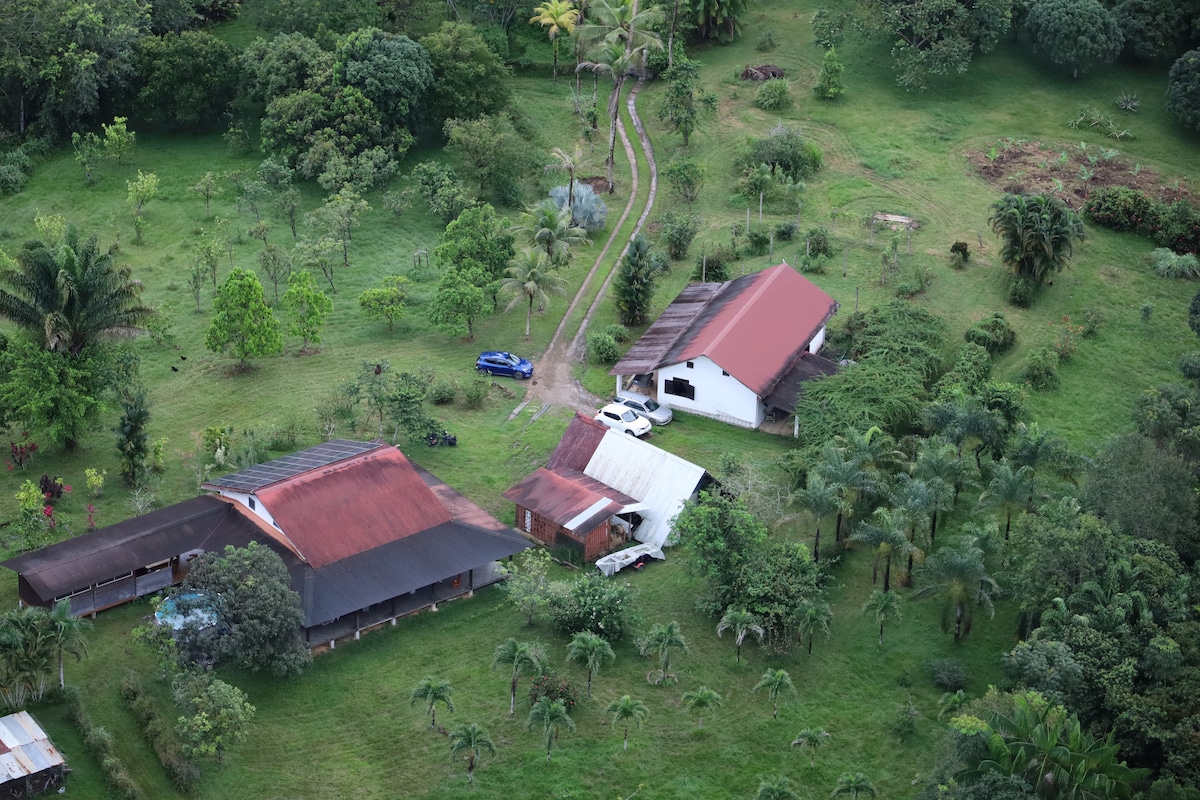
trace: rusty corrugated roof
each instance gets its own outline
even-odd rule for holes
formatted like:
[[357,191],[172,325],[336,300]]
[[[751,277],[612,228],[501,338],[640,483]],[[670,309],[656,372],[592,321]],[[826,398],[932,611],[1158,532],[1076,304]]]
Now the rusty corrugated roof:
[[666,355],[692,326],[697,317],[712,300],[714,295],[725,285],[720,283],[694,283],[685,287],[610,371],[610,375],[634,375],[652,372],[669,363],[664,361]]
[[27,711],[22,711],[0,718],[0,743],[4,748],[0,755],[0,784],[6,784],[11,781],[20,780],[56,766],[65,765],[64,757],[55,747],[45,732]]
[[558,472],[542,467],[504,493],[503,497],[552,521],[557,525],[566,527],[570,523],[568,530],[589,531],[603,520],[619,512],[622,508],[637,503],[634,499],[578,471]]
[[547,468],[554,471],[571,470],[583,472],[600,442],[609,429],[607,426],[577,411],[549,460]]
[[256,496],[294,544],[309,565],[315,569],[452,520],[449,511],[421,478],[406,457],[393,447],[383,447],[273,484],[258,491]]

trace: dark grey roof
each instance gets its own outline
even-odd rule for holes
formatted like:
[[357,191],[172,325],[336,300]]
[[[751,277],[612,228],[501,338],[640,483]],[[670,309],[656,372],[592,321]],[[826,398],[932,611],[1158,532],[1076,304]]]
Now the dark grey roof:
[[264,487],[363,453],[385,446],[382,442],[365,442],[342,439],[334,439],[313,447],[209,481],[202,488],[213,490],[225,489],[240,492],[253,493]]
[[806,352],[780,378],[768,396],[763,399],[768,409],[773,408],[781,409],[789,413],[794,413],[797,397],[801,392],[805,381],[822,378],[835,373],[839,370],[838,364],[822,357]]
[[190,550],[221,551],[228,543],[244,547],[251,539],[268,539],[256,524],[239,513],[231,503],[210,495],[205,495],[4,561],[0,565],[18,572],[42,599],[48,601],[98,582],[110,579]]
[[653,372],[661,366],[672,362],[667,361],[667,355],[691,327],[699,315],[726,284],[718,283],[694,283],[685,287],[610,371],[610,375],[633,375]]
[[310,571],[311,578],[293,573],[293,585],[303,596],[306,627],[312,627],[389,599],[459,575],[523,551],[532,545],[513,531],[490,531],[468,524],[451,521],[410,535],[373,549]]

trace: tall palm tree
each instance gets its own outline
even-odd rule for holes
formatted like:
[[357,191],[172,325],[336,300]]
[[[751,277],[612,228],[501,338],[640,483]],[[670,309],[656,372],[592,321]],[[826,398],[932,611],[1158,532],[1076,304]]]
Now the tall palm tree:
[[851,538],[869,545],[875,548],[875,556],[872,569],[873,583],[877,580],[880,560],[885,562],[883,589],[886,592],[890,591],[890,580],[893,556],[906,556],[913,547],[908,538],[908,519],[904,512],[898,509],[891,509],[880,507],[873,514],[871,523],[863,523]]
[[540,309],[549,304],[549,296],[565,294],[565,280],[553,270],[545,253],[540,250],[532,248],[525,248],[514,256],[507,271],[509,276],[501,282],[501,290],[514,292],[514,296],[506,310],[511,310],[523,297],[528,300],[525,334],[526,341],[530,338],[531,321],[535,299]]
[[598,77],[603,74],[615,81],[615,67],[622,64],[625,54],[624,47],[619,43],[612,43],[601,41],[590,50],[588,59],[580,59],[576,65],[577,84],[576,91],[578,92],[578,82],[579,74],[584,70],[590,70],[593,75],[593,91],[591,124],[594,131],[598,126]]
[[61,245],[54,246],[38,241],[27,242],[18,253],[15,266],[0,267],[0,316],[44,340],[47,349],[76,356],[98,342],[144,333],[144,325],[155,316],[155,311],[140,301],[142,282],[132,279],[129,267],[116,268],[112,255],[101,251],[95,234],[84,239],[74,228],[68,228]]
[[[931,483],[938,482],[951,488],[953,492],[953,505],[957,504],[958,496],[964,484],[964,470],[956,446],[939,437],[923,440],[913,466],[913,474]],[[931,536],[931,541],[936,539],[936,511]]]
[[761,779],[759,787],[754,800],[799,800],[799,796],[792,790],[789,779],[781,776],[773,780]]
[[546,743],[546,758],[548,763],[551,759],[551,750],[560,730],[565,729],[570,732],[575,731],[576,725],[567,712],[564,701],[560,700],[553,700],[543,695],[532,707],[527,723],[527,728],[532,729],[536,726],[541,725]]
[[464,756],[467,763],[468,784],[472,784],[474,772],[478,761],[484,754],[493,755],[497,752],[494,743],[490,738],[486,730],[477,724],[460,724],[450,732],[449,737],[451,760]]
[[553,199],[547,198],[531,206],[519,215],[517,223],[511,228],[511,232],[518,236],[524,236],[530,245],[544,251],[550,267],[556,267],[564,263],[569,259],[571,246],[590,244],[584,228],[572,225],[572,212],[565,208],[560,209]]
[[581,13],[567,0],[546,0],[534,9],[535,14],[530,20],[531,24],[536,23],[541,25],[548,30],[548,35],[553,47],[553,82],[557,84],[558,33],[565,32],[569,37],[574,31]]
[[829,604],[818,598],[817,600],[807,600],[802,603],[797,614],[797,623],[799,635],[807,641],[807,654],[811,657],[813,642],[816,634],[821,631],[828,639],[829,633],[829,624],[832,619],[832,612]]
[[616,658],[612,648],[607,641],[595,633],[588,631],[575,633],[568,647],[567,660],[575,662],[584,666],[587,672],[587,697],[592,697],[592,681],[593,675],[599,672],[604,663],[610,663]]
[[996,510],[1004,520],[1004,537],[1006,541],[1010,536],[1012,515],[1029,510],[1033,500],[1032,470],[1026,465],[1014,470],[1009,463],[1001,463],[994,471],[993,476],[984,492],[979,497],[978,504],[981,508]]
[[873,614],[875,623],[879,625],[878,646],[883,647],[884,627],[887,622],[901,619],[903,614],[900,598],[895,592],[887,591],[873,590],[862,610],[864,614]]
[[831,734],[821,728],[807,728],[800,731],[790,744],[794,747],[799,746],[802,748],[808,748],[810,755],[810,767],[815,767],[815,753],[817,749],[823,745],[831,738]]
[[831,798],[843,794],[848,794],[851,800],[856,800],[861,793],[875,797],[877,793],[874,786],[864,773],[858,772],[853,773],[847,772],[839,776],[836,787],[831,794]]
[[682,697],[685,707],[689,712],[698,713],[698,727],[703,727],[703,716],[705,712],[714,711],[722,705],[722,698],[720,694],[706,686],[702,686],[695,690],[684,693]]
[[523,671],[535,672],[541,669],[546,657],[542,645],[536,643],[520,642],[511,637],[495,649],[492,668],[504,667],[511,670],[510,701],[510,715],[515,714],[515,698],[520,677]]
[[445,705],[448,711],[454,711],[454,705],[451,697],[452,691],[450,681],[427,676],[411,691],[410,704],[415,704],[418,700],[426,702],[427,710],[431,717],[431,727],[436,727],[436,706],[439,702]]
[[821,451],[813,471],[824,479],[837,493],[841,502],[838,512],[835,533],[835,542],[841,542],[842,538],[843,517],[852,514],[856,500],[872,483],[872,476],[857,459],[832,442],[828,442]]
[[1071,450],[1067,441],[1050,428],[1042,428],[1036,423],[1029,424],[1021,423],[1015,426],[1015,439],[1010,452],[1010,461],[1018,467],[1030,467],[1030,482],[1037,481],[1039,469],[1044,474],[1048,472],[1055,477],[1072,484],[1076,484],[1076,476],[1083,466],[1083,460]]
[[88,655],[88,645],[86,632],[92,628],[92,624],[88,619],[72,617],[68,600],[61,600],[55,606],[48,617],[50,640],[57,651],[60,689],[65,687],[64,654],[72,654],[79,660]]
[[620,699],[609,704],[605,712],[612,715],[614,727],[624,723],[624,737],[623,750],[627,750],[630,723],[639,728],[648,714],[648,709],[642,701],[632,699],[630,695],[624,695]]
[[793,494],[792,501],[814,518],[815,530],[813,549],[813,561],[819,563],[821,526],[830,517],[841,512],[842,505],[837,488],[829,483],[823,475],[817,472],[810,472],[804,488],[796,490]]
[[981,549],[968,543],[957,548],[943,547],[927,560],[920,570],[921,578],[928,583],[915,593],[915,598],[942,595],[944,599],[942,622],[943,630],[953,630],[954,640],[959,641],[970,633],[974,606],[982,606],[990,616],[994,616],[992,594],[999,591],[998,584],[987,574]]
[[1008,194],[995,203],[989,223],[1001,240],[1000,257],[1013,275],[1040,284],[1050,275],[1067,267],[1072,257],[1074,243],[1082,241],[1086,235],[1080,216],[1058,197],[1043,195]]
[[743,609],[735,609],[731,608],[725,612],[717,626],[717,634],[720,638],[726,630],[731,631],[734,635],[738,663],[740,663],[740,653],[744,639],[749,635],[754,635],[761,644],[765,632],[757,616]]
[[581,146],[576,144],[573,152],[569,153],[561,148],[556,147],[550,152],[556,161],[545,168],[549,170],[557,168],[567,173],[568,177],[567,208],[573,211],[573,192],[578,172],[582,170],[587,161]]
[[795,688],[788,672],[781,668],[779,669],[768,669],[752,690],[756,692],[763,689],[767,690],[769,700],[773,705],[773,719],[777,718],[780,700],[787,693],[796,694]]
[[645,638],[639,642],[640,654],[644,656],[656,655],[659,661],[659,675],[655,683],[661,683],[676,677],[671,671],[671,653],[676,650],[684,654],[689,652],[686,640],[681,631],[679,624],[674,620],[665,625],[659,624],[653,625]]

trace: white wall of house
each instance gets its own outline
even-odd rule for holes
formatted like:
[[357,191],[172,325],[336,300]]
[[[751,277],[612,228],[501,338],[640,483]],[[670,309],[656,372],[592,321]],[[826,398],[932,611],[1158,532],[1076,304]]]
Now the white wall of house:
[[270,513],[265,507],[263,503],[256,497],[247,493],[234,491],[225,489],[221,489],[218,493],[222,496],[237,501],[242,505],[270,525],[277,529],[281,529]]
[[826,335],[826,326],[822,326],[818,332],[809,343],[808,351],[813,354],[818,354],[825,341]]
[[[756,428],[764,421],[765,413],[758,397],[748,388],[731,375],[725,374],[721,367],[706,357],[702,356],[690,361],[661,368],[657,375],[657,398],[659,403],[675,408],[717,418],[743,427]],[[694,399],[667,392],[668,380],[686,380],[694,390]]]

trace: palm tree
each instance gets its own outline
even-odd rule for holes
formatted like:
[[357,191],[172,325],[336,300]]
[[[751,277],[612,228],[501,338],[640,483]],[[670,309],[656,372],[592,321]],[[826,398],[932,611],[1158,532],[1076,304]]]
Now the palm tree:
[[61,600],[55,606],[48,616],[50,641],[58,652],[58,661],[60,689],[65,687],[64,654],[70,653],[80,660],[88,654],[88,646],[86,632],[92,628],[92,623],[86,619],[72,617],[68,600]]
[[541,669],[545,659],[544,651],[541,645],[536,643],[520,642],[511,637],[495,649],[492,668],[503,667],[511,669],[510,704],[510,715],[515,714],[515,699],[520,676],[523,671],[535,672]]
[[1009,538],[1012,518],[1014,514],[1026,511],[1030,508],[1033,499],[1032,470],[1027,466],[1018,467],[1015,471],[1009,463],[1001,463],[995,470],[986,490],[979,496],[978,505],[982,508],[989,508],[998,512],[1004,519],[1004,540]]
[[568,647],[567,660],[582,664],[587,671],[587,697],[592,697],[592,678],[594,674],[598,673],[605,662],[612,662],[615,658],[615,654],[607,641],[595,633],[588,631],[575,633]]
[[802,748],[808,748],[810,753],[810,767],[815,767],[815,754],[816,750],[828,741],[832,736],[825,730],[820,728],[807,728],[800,731],[791,743],[793,747],[799,746]]
[[[913,474],[933,484],[938,482],[953,489],[953,505],[957,504],[958,496],[964,484],[964,470],[956,447],[942,438],[923,439],[913,466]],[[936,512],[935,510],[931,535],[931,541],[936,539]]]
[[468,784],[473,783],[473,776],[477,762],[485,754],[494,755],[496,751],[495,745],[489,737],[485,729],[474,723],[459,725],[449,733],[450,751],[451,760],[461,757],[465,757],[467,765]]
[[525,236],[530,245],[545,251],[549,267],[555,267],[567,261],[572,246],[591,243],[587,237],[585,229],[572,225],[572,212],[566,208],[560,209],[553,199],[547,198],[529,207],[519,215],[517,223],[510,229],[513,234]]
[[31,700],[40,700],[46,692],[48,676],[52,673],[55,648],[49,624],[49,614],[44,607],[28,606],[9,610],[0,615],[0,673],[4,674],[6,701],[11,707],[18,707]]
[[689,652],[686,640],[681,632],[679,624],[675,621],[671,621],[667,625],[655,624],[644,639],[639,644],[640,654],[644,656],[657,655],[660,667],[658,671],[660,674],[655,683],[661,683],[676,677],[670,670],[671,654],[673,650],[678,650],[684,654]]
[[850,794],[850,800],[856,800],[860,794],[866,794],[872,797],[876,796],[876,790],[865,774],[860,772],[851,773],[847,772],[839,776],[836,787],[831,794],[831,798],[843,794]]
[[585,69],[592,71],[593,75],[593,97],[591,122],[593,131],[598,127],[598,78],[601,73],[615,80],[615,66],[622,65],[625,54],[623,46],[618,43],[610,43],[601,41],[589,53],[589,60],[579,60],[576,67],[577,83],[577,93],[579,73]]
[[973,608],[977,605],[984,607],[990,616],[995,616],[991,593],[1000,591],[998,585],[986,572],[982,550],[968,543],[957,548],[943,547],[927,560],[920,570],[922,580],[929,583],[916,592],[915,598],[944,595],[942,618],[943,631],[953,629],[954,641],[959,641],[969,634],[973,618]]
[[762,689],[767,689],[769,699],[773,705],[773,719],[777,718],[781,697],[785,692],[795,695],[796,691],[790,676],[786,670],[781,668],[773,670],[768,669],[753,690],[757,692]]
[[863,523],[851,538],[873,546],[875,550],[875,557],[872,568],[873,584],[877,578],[879,561],[885,561],[883,591],[890,592],[890,579],[893,556],[906,556],[913,547],[907,537],[908,519],[902,510],[881,507],[876,510],[872,517],[873,523]]
[[761,779],[759,787],[754,800],[799,800],[799,796],[790,788],[790,780],[785,777],[779,777],[773,780]]
[[449,712],[454,710],[454,705],[451,696],[452,691],[450,681],[443,679],[436,679],[427,675],[412,691],[409,704],[414,704],[419,700],[424,700],[427,706],[427,711],[431,716],[431,727],[436,727],[436,704],[440,702],[444,704]]
[[796,617],[799,636],[807,641],[807,653],[810,657],[812,653],[813,640],[818,632],[823,633],[828,638],[830,634],[829,625],[832,619],[832,612],[829,604],[818,598],[817,600],[805,600],[800,606]]
[[1059,197],[1043,195],[1007,194],[993,205],[993,214],[989,221],[993,230],[1001,239],[1001,259],[1015,276],[1040,284],[1051,274],[1068,267],[1073,251],[1073,243],[1084,239],[1086,235],[1079,214],[1071,209]]
[[569,211],[573,209],[573,190],[575,185],[577,173],[583,169],[586,159],[581,146],[577,144],[573,152],[569,153],[561,148],[555,147],[551,152],[557,163],[547,166],[547,170],[558,168],[567,173],[568,179],[567,206]]
[[549,303],[549,296],[565,294],[565,280],[551,269],[546,255],[540,250],[526,247],[513,258],[507,271],[509,276],[502,281],[500,289],[513,292],[514,297],[505,310],[511,310],[523,297],[528,299],[525,339],[529,340],[534,302],[536,300],[540,309]]
[[1043,429],[1036,423],[1028,424],[1020,423],[1015,428],[1016,438],[1011,450],[1010,456],[1012,463],[1018,467],[1029,467],[1031,471],[1030,477],[1031,483],[1037,480],[1039,470],[1050,473],[1057,478],[1072,484],[1076,484],[1076,475],[1082,467],[1082,459],[1071,450],[1065,438],[1058,435],[1050,428]]
[[560,700],[553,700],[543,695],[532,707],[527,723],[527,728],[532,729],[539,724],[542,728],[546,743],[546,761],[550,762],[552,746],[557,737],[560,730],[564,728],[572,733],[575,729],[576,725],[567,712],[564,701]]
[[639,700],[632,699],[630,695],[624,695],[620,699],[609,704],[605,712],[613,716],[613,726],[624,724],[624,739],[623,750],[627,750],[629,729],[630,723],[639,728],[649,712],[646,706]]
[[853,513],[854,504],[860,494],[872,484],[872,476],[858,460],[847,454],[845,450],[836,446],[833,442],[829,442],[822,450],[813,471],[824,479],[830,487],[834,489],[842,503],[837,512],[837,519],[835,531],[835,542],[841,542],[843,517]]
[[27,242],[18,253],[16,265],[0,269],[0,316],[44,340],[47,349],[76,356],[90,346],[102,341],[133,336],[144,332],[144,325],[155,316],[155,311],[140,301],[142,282],[132,279],[129,267],[116,268],[112,254],[101,252],[95,234],[84,240],[75,229],[69,228],[58,247],[38,241]]
[[702,686],[695,690],[684,693],[682,697],[685,707],[689,712],[698,713],[699,717],[698,727],[702,728],[704,712],[713,711],[721,706],[722,698],[720,694],[706,686]]
[[738,663],[740,663],[740,653],[743,642],[747,635],[754,635],[760,643],[765,633],[764,629],[755,615],[743,609],[731,609],[725,612],[717,627],[717,634],[720,638],[726,630],[733,631]]
[[913,477],[905,473],[900,473],[896,478],[896,487],[894,493],[894,502],[905,514],[909,520],[909,540],[913,547],[908,554],[907,572],[911,577],[914,555],[918,548],[928,548],[936,521],[926,530],[921,524],[926,520],[935,520],[937,510],[946,508],[949,498],[945,490],[922,479]]
[[827,482],[824,476],[816,472],[809,472],[805,488],[796,490],[793,494],[792,500],[802,509],[813,517],[815,525],[813,552],[813,562],[819,562],[820,548],[820,533],[822,524],[832,515],[839,514],[842,507],[837,488]]
[[553,45],[553,83],[557,83],[558,34],[563,31],[569,36],[573,34],[580,15],[579,11],[567,0],[546,0],[535,8],[535,15],[529,20],[531,24],[536,23],[548,29],[548,36]]
[[894,592],[888,591],[873,590],[862,610],[864,614],[873,614],[875,623],[879,625],[879,631],[878,646],[883,647],[884,627],[886,622],[901,619],[903,614],[900,598]]

